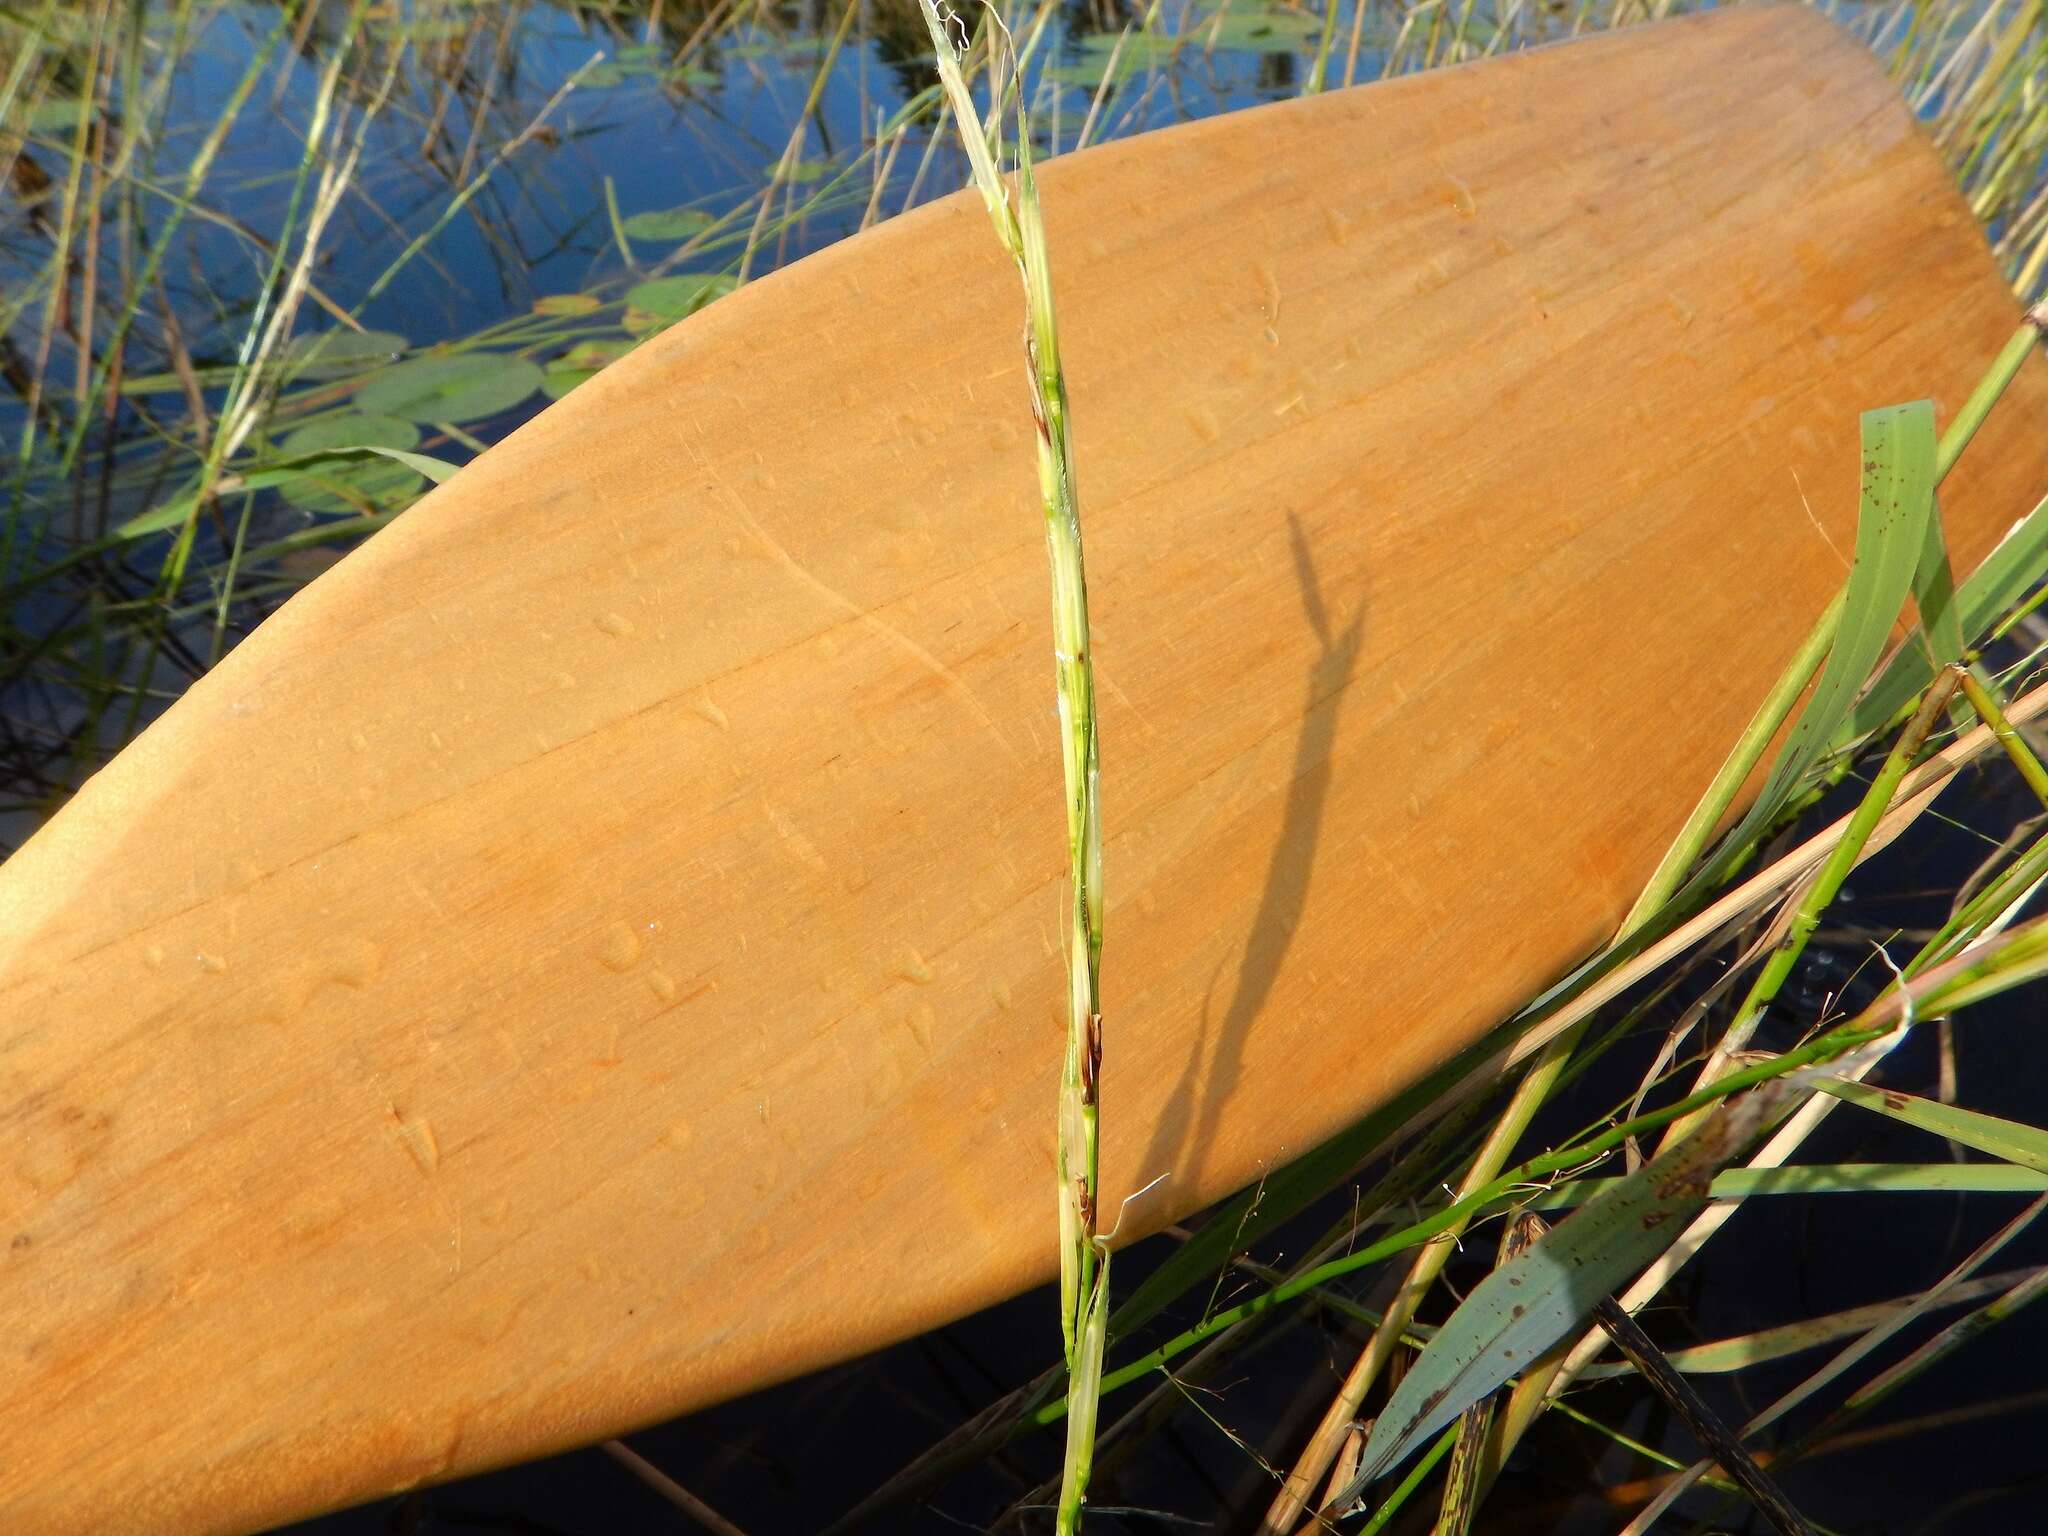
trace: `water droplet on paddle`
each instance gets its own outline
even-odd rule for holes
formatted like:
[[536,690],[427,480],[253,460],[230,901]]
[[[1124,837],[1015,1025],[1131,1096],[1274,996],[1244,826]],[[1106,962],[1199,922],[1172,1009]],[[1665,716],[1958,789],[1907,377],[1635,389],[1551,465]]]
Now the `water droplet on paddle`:
[[389,1111],[393,1128],[397,1138],[423,1174],[431,1174],[438,1169],[440,1154],[437,1138],[429,1122],[423,1117],[410,1117],[393,1105]]
[[914,947],[903,946],[891,973],[904,980],[923,985],[933,981],[934,973],[928,962]]
[[614,923],[607,928],[601,938],[596,953],[599,960],[605,967],[616,972],[623,972],[631,968],[640,957],[642,945],[639,937],[625,923]]

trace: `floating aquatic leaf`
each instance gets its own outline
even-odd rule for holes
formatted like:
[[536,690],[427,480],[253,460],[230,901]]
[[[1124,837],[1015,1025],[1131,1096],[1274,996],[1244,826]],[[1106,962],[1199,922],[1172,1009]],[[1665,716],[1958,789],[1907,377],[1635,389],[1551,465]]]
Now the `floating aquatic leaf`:
[[1102,57],[1115,53],[1125,57],[1149,55],[1156,58],[1171,56],[1186,38],[1155,32],[1130,32],[1126,33],[1095,33],[1079,39],[1076,46],[1082,53]]
[[783,184],[807,184],[821,179],[832,172],[834,168],[829,161],[804,159],[795,161],[785,166],[771,167],[771,179]]
[[571,368],[552,365],[543,371],[541,390],[543,395],[550,400],[557,400],[594,376],[600,370],[585,368]]
[[1231,51],[1264,53],[1292,51],[1322,34],[1323,18],[1302,11],[1233,7],[1215,16],[1195,22],[1187,28],[1187,36],[1202,47]]
[[366,456],[335,459],[322,459],[305,466],[302,473],[282,488],[283,498],[289,505],[309,513],[326,515],[378,511],[411,502],[422,486],[422,477],[405,465],[382,457]]
[[633,350],[636,343],[629,339],[613,340],[591,340],[579,343],[549,366],[590,370],[595,371],[617,360]]
[[640,335],[663,327],[694,312],[733,289],[737,282],[731,275],[720,273],[681,273],[644,282],[629,290],[623,326],[629,333]]
[[404,352],[409,344],[401,334],[385,331],[358,332],[344,327],[294,336],[282,351],[282,367],[287,376],[313,380],[330,380],[347,376],[389,363]]
[[358,390],[357,403],[366,412],[399,416],[416,421],[460,423],[491,416],[515,406],[540,389],[541,370],[528,360],[490,352],[470,352],[445,356],[416,358],[385,370]]
[[590,340],[578,344],[562,356],[548,363],[543,376],[542,391],[550,399],[558,399],[634,348],[635,341],[622,340]]
[[602,301],[593,295],[582,293],[565,293],[544,296],[535,300],[532,307],[534,313],[549,316],[579,316],[591,313],[602,307]]
[[699,234],[716,222],[716,217],[700,209],[680,207],[673,209],[645,211],[631,215],[624,220],[622,226],[628,238],[652,242],[680,242]]
[[[307,466],[302,476],[281,486],[286,502],[310,513],[338,513],[384,508],[412,498],[421,485],[421,474],[407,465],[380,455],[359,455],[335,461],[323,460]],[[420,442],[419,428],[400,417],[360,414],[311,423],[292,431],[280,445],[280,456],[292,458],[354,448],[412,449]]]
[[[223,477],[216,489],[222,495],[288,486],[311,474],[339,473],[364,456],[390,458],[440,484],[455,473],[457,466],[407,450],[368,445],[320,451]],[[119,525],[111,536],[117,540],[132,540],[183,526],[199,500],[196,490],[189,490]]]
[[1126,53],[1111,57],[1089,57],[1073,63],[1050,65],[1043,72],[1043,78],[1049,81],[1094,91],[1107,80],[1111,87],[1119,86],[1152,68],[1159,62],[1159,56],[1140,53]]
[[292,457],[343,448],[366,446],[411,449],[420,441],[420,430],[412,421],[389,415],[351,414],[309,423],[290,432],[279,445],[277,457]]

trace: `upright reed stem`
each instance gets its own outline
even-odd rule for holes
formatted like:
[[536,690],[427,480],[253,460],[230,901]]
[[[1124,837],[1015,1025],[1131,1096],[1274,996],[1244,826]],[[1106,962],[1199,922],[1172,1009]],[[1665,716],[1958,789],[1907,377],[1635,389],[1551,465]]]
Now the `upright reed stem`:
[[[934,0],[920,0],[946,94],[999,240],[1018,267],[1027,302],[1025,341],[1040,490],[1051,567],[1058,712],[1061,722],[1069,868],[1068,914],[1069,1022],[1059,1097],[1057,1171],[1061,1266],[1061,1327],[1069,1380],[1068,1440],[1056,1528],[1063,1536],[1078,1529],[1090,1469],[1107,1317],[1108,1249],[1098,1234],[1099,1086],[1101,1052],[1100,961],[1103,939],[1103,894],[1095,704],[1083,551],[1068,413],[1043,224],[1031,165],[1030,136],[1021,97],[1015,106],[1018,155],[1015,198],[1001,177],[996,150],[1001,135],[979,117],[959,68],[960,56]],[[991,117],[1000,114],[1006,92],[992,68]]]

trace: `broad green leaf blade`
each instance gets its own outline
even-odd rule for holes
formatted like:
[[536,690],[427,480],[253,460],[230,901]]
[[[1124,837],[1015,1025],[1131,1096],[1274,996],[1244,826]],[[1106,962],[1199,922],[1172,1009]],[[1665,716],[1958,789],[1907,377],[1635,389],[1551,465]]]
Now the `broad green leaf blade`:
[[362,451],[374,448],[402,452],[417,447],[420,430],[413,422],[392,416],[348,415],[310,423],[291,432],[280,445],[285,460],[345,452],[357,455],[352,462],[327,466],[281,488],[285,501],[302,510],[318,514],[335,514],[382,508],[411,499],[421,483],[418,473],[401,462]]
[[[1956,591],[1958,627],[1968,645],[1978,643],[1990,627],[2048,575],[2048,500],[2042,501],[2023,519]],[[1931,679],[1934,671],[1923,648],[1907,645],[1896,653],[1880,678],[1861,698],[1831,745],[1838,750],[1880,728],[1897,715]]]
[[594,376],[597,371],[593,369],[569,368],[552,365],[543,374],[542,393],[550,400],[558,400]]
[[286,376],[314,380],[338,379],[384,365],[401,355],[409,344],[404,336],[386,331],[360,332],[339,328],[294,336],[284,347],[281,366]]
[[2048,1173],[2048,1130],[1889,1089],[1838,1079],[1817,1080],[1816,1087],[1849,1103],[1895,1119],[2036,1172]]
[[[360,468],[364,455],[390,460],[439,485],[455,474],[460,467],[424,454],[370,444],[344,447],[324,448],[277,459],[263,467],[228,479],[217,488],[222,495],[291,486],[310,477],[348,485],[350,471]],[[112,541],[130,541],[183,526],[198,499],[196,491],[189,491],[118,526],[111,535]],[[355,510],[341,503],[331,510]]]
[[1477,1401],[1581,1324],[1597,1302],[1659,1256],[1691,1219],[1706,1207],[1712,1174],[1744,1149],[1796,1092],[1788,1083],[1768,1084],[1717,1110],[1693,1133],[1569,1217],[1530,1248],[1493,1271],[1450,1316],[1404,1377],[1375,1424],[1354,1480],[1333,1502],[1342,1508]]
[[388,459],[415,471],[435,485],[443,484],[457,473],[461,466],[427,455],[400,449],[364,444],[358,451]]
[[[115,528],[112,538],[117,541],[130,540],[184,526],[199,498],[197,490],[190,490],[169,501],[131,519]],[[216,489],[219,495],[277,487],[300,477],[307,471],[302,465],[296,463],[254,470],[246,474],[229,478]],[[339,456],[321,454],[310,456],[316,460],[338,464],[345,461]]]
[[1937,447],[1932,403],[1921,401],[1866,412],[1862,417],[1862,476],[1856,549],[1835,641],[1807,705],[1793,727],[1760,794],[1713,859],[1687,888],[1695,892],[1717,882],[1754,838],[1772,822],[1849,716],[1859,691],[1883,655],[1923,557],[1933,505]]
[[1936,669],[1961,659],[1965,644],[1949,558],[1941,522],[1938,499],[1933,496],[1930,482],[1930,511],[1924,523],[1922,550],[1914,579],[1913,592],[1920,619],[1919,645],[1928,655],[1932,667]]

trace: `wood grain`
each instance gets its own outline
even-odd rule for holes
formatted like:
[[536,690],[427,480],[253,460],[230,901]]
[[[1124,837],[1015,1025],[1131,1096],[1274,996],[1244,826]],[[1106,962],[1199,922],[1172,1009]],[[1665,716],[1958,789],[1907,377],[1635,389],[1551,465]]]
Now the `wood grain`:
[[[1008,1294],[1050,1273],[1061,850],[1047,605],[1013,278],[971,197],[915,213],[727,297],[550,408],[282,609],[0,870],[1,1511],[11,1531],[233,1531],[600,1437],[878,1345]],[[1106,1200],[1170,1172],[1123,1230],[1154,1229],[1306,1148],[1476,1036],[1612,928],[1765,686],[1841,578],[1854,524],[1858,411],[1926,394],[1951,411],[2018,320],[1975,227],[1890,87],[1855,44],[1803,10],[1740,10],[1197,124],[1072,156],[1043,175],[1075,407],[1097,621],[1108,847]],[[2048,378],[2031,363],[1943,498],[1964,568],[2048,486]]]

